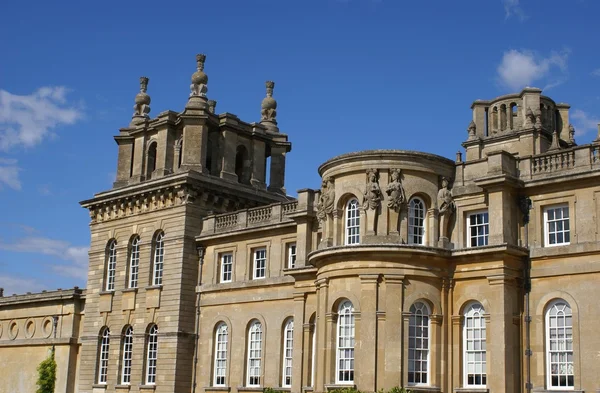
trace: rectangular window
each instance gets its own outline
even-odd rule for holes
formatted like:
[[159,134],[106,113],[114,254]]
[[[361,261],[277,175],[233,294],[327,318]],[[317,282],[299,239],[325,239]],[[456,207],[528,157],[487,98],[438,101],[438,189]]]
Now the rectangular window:
[[220,281],[221,283],[225,283],[233,281],[232,280],[233,255],[230,253],[226,254],[221,255]]
[[266,249],[262,248],[254,251],[253,272],[253,279],[262,279],[266,277]]
[[548,207],[544,209],[545,233],[545,242],[546,246],[551,246],[566,245],[570,244],[570,234],[569,211],[568,205],[556,206]]
[[293,243],[288,245],[288,253],[287,264],[287,268],[292,269],[296,267],[296,245],[297,244]]
[[467,246],[472,247],[483,246],[488,245],[489,229],[489,220],[488,211],[469,214],[467,221]]

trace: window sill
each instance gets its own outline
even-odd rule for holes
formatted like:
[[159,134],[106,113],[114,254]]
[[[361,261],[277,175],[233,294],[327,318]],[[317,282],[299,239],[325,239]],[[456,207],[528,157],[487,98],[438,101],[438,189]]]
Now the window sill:
[[107,388],[107,384],[93,384],[92,387],[94,389],[102,389],[106,390]]
[[152,385],[139,385],[139,390],[156,390],[156,385],[154,384],[150,384]]
[[[127,293],[132,292],[137,293],[138,289],[139,288],[135,287],[133,288],[126,288],[121,290],[122,293]],[[116,385],[119,386],[124,386],[122,385]]]
[[339,389],[352,389],[356,390],[356,385],[353,381],[352,383],[342,384],[325,384],[324,386],[327,392],[328,391]]
[[306,386],[302,388],[302,391],[305,392],[312,392],[314,391],[314,387],[310,386]]
[[[148,290],[158,289],[162,289],[163,285],[161,284],[159,285],[154,285],[146,286],[145,289]],[[142,386],[149,386],[147,385],[139,385]]]
[[[99,292],[100,295],[111,295],[115,293],[115,290],[104,290]],[[101,385],[100,383],[99,386]]]
[[208,387],[204,387],[204,391],[207,392],[228,392],[232,389],[228,386],[210,386]]
[[131,385],[127,384],[120,384],[122,385],[117,385],[115,386],[115,390],[124,390],[129,391],[131,387]]
[[461,388],[455,388],[454,391],[456,393],[489,393],[489,389],[487,388],[486,388],[465,387]]
[[237,388],[238,392],[263,392],[264,390],[264,388],[259,386],[256,387],[252,387],[242,386]]

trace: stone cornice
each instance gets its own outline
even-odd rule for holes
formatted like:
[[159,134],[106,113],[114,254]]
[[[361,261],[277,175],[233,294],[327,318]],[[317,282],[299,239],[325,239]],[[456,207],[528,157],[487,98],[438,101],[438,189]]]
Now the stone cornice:
[[76,288],[61,290],[51,291],[36,293],[29,293],[20,295],[0,297],[0,305],[5,306],[16,304],[34,303],[73,299],[85,299],[85,289]]

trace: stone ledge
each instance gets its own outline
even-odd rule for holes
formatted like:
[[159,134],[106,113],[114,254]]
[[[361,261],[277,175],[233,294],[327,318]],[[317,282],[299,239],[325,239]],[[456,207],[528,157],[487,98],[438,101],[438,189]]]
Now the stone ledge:
[[412,392],[433,393],[441,392],[441,388],[436,386],[425,386],[419,385],[415,386],[407,385],[406,389]]
[[237,388],[238,392],[261,392],[261,393],[265,390],[264,389],[263,387],[252,387],[240,386]]
[[205,392],[228,392],[232,389],[228,386],[208,386],[210,387],[205,387],[203,388]]
[[125,385],[117,385],[115,386],[115,390],[129,391],[131,387],[131,385],[127,384],[123,384]]
[[455,388],[454,391],[456,393],[489,393],[489,389],[487,388]]
[[156,385],[154,384],[150,385],[139,385],[139,390],[156,390]]
[[339,389],[356,389],[356,384],[352,383],[353,384],[325,384],[324,386],[327,392],[328,391]]

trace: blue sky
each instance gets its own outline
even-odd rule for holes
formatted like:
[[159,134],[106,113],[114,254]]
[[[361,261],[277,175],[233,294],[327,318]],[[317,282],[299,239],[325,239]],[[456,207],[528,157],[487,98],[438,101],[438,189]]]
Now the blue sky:
[[517,91],[526,85],[539,87],[556,101],[569,102],[578,144],[588,143],[597,136],[596,125],[600,120],[600,34],[600,1],[521,0],[401,1],[394,0],[228,1],[176,2],[37,2],[8,2],[2,6],[3,21],[0,27],[0,285],[9,294],[86,285],[89,215],[77,203],[111,187],[115,173],[117,148],[112,137],[131,120],[133,99],[139,88],[139,75],[150,77],[151,116],[168,109],[182,111],[189,93],[190,76],[195,70],[195,53],[207,54],[208,97],[218,101],[217,111],[234,113],[246,121],[259,121],[265,80],[274,80],[279,125],[294,145],[288,157],[286,186],[290,194],[303,187],[319,188],[317,165],[338,154],[365,149],[386,148],[429,151],[452,159],[466,137],[472,101]]

